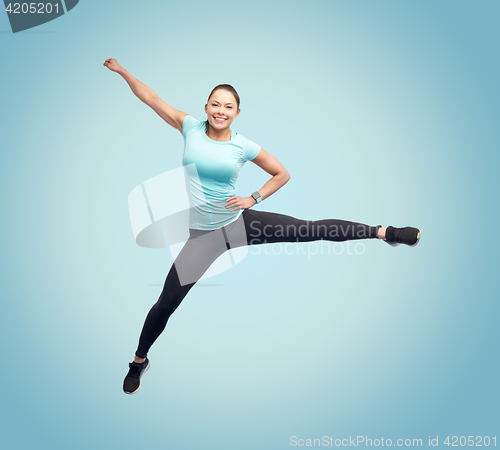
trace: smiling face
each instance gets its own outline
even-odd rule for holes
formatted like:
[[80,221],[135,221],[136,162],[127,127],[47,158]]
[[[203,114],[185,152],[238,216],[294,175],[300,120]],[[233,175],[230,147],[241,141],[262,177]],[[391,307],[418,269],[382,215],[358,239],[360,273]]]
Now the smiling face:
[[217,130],[221,130],[229,128],[233,120],[239,115],[240,111],[235,96],[230,92],[224,89],[218,89],[213,92],[205,106],[205,110],[207,114],[207,120],[212,127]]

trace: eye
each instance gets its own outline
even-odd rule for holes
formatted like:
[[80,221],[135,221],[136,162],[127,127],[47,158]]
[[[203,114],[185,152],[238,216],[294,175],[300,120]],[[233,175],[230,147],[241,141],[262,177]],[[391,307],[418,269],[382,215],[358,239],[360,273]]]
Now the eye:
[[232,107],[230,106],[226,107],[229,109],[232,109]]

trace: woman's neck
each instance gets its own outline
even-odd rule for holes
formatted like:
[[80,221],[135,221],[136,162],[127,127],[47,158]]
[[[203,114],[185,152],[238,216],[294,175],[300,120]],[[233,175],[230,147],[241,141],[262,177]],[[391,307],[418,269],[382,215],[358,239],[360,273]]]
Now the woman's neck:
[[211,139],[216,141],[220,141],[222,142],[231,140],[232,133],[230,129],[229,128],[221,130],[216,130],[209,124],[208,123],[208,128],[206,132],[206,135]]

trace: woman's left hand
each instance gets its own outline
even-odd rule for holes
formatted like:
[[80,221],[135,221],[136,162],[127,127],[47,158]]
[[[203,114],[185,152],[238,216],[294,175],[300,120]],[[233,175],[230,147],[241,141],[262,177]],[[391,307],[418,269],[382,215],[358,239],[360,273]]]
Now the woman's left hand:
[[226,208],[231,209],[231,211],[236,211],[240,209],[247,209],[257,203],[253,197],[245,197],[233,196],[226,200]]

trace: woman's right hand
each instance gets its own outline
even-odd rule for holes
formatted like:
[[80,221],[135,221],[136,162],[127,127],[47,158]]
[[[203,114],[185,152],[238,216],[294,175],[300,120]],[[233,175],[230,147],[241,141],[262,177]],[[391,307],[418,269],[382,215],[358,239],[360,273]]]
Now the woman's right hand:
[[109,69],[114,72],[118,72],[122,68],[118,63],[115,58],[110,58],[105,61],[103,65],[107,67]]

